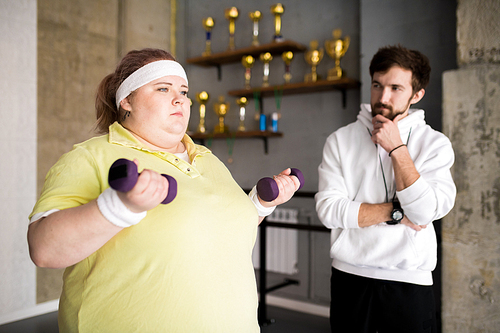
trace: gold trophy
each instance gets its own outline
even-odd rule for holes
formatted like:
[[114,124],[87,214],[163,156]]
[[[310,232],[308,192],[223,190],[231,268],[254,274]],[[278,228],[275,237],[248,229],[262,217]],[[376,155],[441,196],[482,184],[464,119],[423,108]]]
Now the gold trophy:
[[209,94],[205,91],[203,91],[195,95],[198,102],[199,104],[200,102],[200,121],[197,130],[198,133],[205,133],[206,131],[205,123],[206,105],[209,99]]
[[315,82],[320,78],[318,74],[316,69],[318,65],[322,60],[324,53],[324,51],[321,47],[318,51],[318,40],[314,40],[310,42],[310,49],[305,54],[305,59],[312,67],[312,72],[305,75],[305,82]]
[[214,26],[215,22],[212,17],[207,17],[202,20],[202,22],[203,26],[206,31],[206,41],[205,50],[202,54],[203,56],[207,56],[211,55],[211,31]]
[[275,17],[275,28],[274,41],[277,42],[281,42],[284,40],[282,35],[281,32],[282,26],[281,21],[281,17],[284,13],[284,6],[280,3],[277,4],[270,7],[271,12]]
[[237,99],[237,104],[238,104],[240,108],[239,117],[239,125],[237,130],[240,131],[245,131],[246,129],[244,123],[246,110],[245,107],[247,105],[248,101],[249,100],[245,97],[241,97]]
[[235,21],[238,17],[239,13],[237,8],[235,7],[230,7],[232,8],[227,8],[225,11],[225,18],[229,20],[229,45],[228,49],[230,50],[234,50],[235,48],[234,36],[235,32]]
[[285,83],[286,84],[290,83],[292,75],[291,74],[290,69],[290,65],[294,55],[292,51],[286,51],[282,53],[282,58],[285,64],[285,73],[283,77],[284,77]]
[[350,37],[346,36],[343,41],[341,38],[342,30],[340,29],[335,29],[332,34],[335,39],[331,40],[325,41],[325,48],[329,56],[335,60],[335,67],[330,69],[328,72],[327,80],[336,80],[341,78],[343,74],[342,70],[340,66],[340,60],[345,54],[349,46],[350,41]]
[[224,100],[224,96],[219,96],[218,101],[219,102],[214,104],[214,110],[217,115],[219,118],[219,123],[215,126],[214,133],[225,133],[229,132],[229,130],[228,126],[224,124],[224,118],[229,110],[230,104],[229,102],[225,102]]
[[255,62],[255,60],[253,56],[249,55],[242,57],[242,64],[245,68],[245,89],[251,89],[250,83],[251,75],[251,69],[253,66]]
[[261,12],[260,11],[256,11],[254,12],[250,12],[249,15],[253,22],[253,35],[252,46],[258,46],[259,44],[258,38],[259,30],[259,23],[258,23],[262,16]]
[[270,62],[273,58],[270,52],[268,52],[260,54],[260,61],[264,63],[263,69],[264,69],[263,83],[262,86],[264,87],[268,87],[269,85],[269,64]]

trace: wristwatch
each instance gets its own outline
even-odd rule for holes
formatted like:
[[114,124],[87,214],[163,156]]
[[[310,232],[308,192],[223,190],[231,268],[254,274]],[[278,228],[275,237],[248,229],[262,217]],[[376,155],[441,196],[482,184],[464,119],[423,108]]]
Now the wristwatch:
[[386,223],[390,225],[394,225],[399,224],[402,220],[404,216],[404,212],[398,200],[393,200],[393,209],[390,216],[391,216],[391,221],[387,221]]

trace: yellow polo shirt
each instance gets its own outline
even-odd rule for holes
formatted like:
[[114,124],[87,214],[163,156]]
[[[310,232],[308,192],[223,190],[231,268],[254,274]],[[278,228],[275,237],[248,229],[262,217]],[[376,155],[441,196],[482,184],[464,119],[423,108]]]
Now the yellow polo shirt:
[[122,230],[97,251],[87,258],[65,270],[59,313],[59,327],[62,332],[190,332],[239,333],[260,331],[257,319],[257,291],[251,255],[257,233],[258,215],[255,206],[235,181],[223,163],[204,147],[196,144],[186,135],[183,140],[192,164],[187,163],[173,154],[148,150],[143,146],[122,126],[117,123],[110,126],[109,134],[94,138],[74,146],[73,150],[63,155],[48,173],[41,196],[30,216],[53,209],[64,209],[84,204],[96,198],[109,186],[107,180],[109,168],[117,158],[139,159],[139,171],[146,168],[173,176],[178,182],[178,196],[168,205],[160,205],[147,212],[147,216],[138,224]]

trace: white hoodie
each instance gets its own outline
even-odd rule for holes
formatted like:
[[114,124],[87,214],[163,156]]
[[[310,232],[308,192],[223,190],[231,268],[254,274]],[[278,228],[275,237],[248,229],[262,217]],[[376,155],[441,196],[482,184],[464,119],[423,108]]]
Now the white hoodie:
[[419,179],[409,187],[396,193],[406,216],[415,224],[428,226],[418,232],[404,225],[389,225],[383,223],[361,229],[358,224],[358,214],[361,203],[377,204],[391,201],[396,191],[392,161],[385,150],[371,141],[372,123],[371,106],[363,103],[357,121],[339,129],[328,137],[323,152],[323,160],[319,168],[319,190],[315,197],[318,216],[325,226],[332,229],[330,254],[333,259],[332,267],[353,274],[371,278],[405,282],[423,285],[432,285],[432,273],[437,261],[437,247],[435,231],[432,222],[445,216],[453,207],[456,194],[456,190],[450,171],[454,161],[454,153],[449,139],[443,134],[434,130],[425,123],[424,110],[410,109],[409,115],[398,122],[398,126],[402,140],[406,144],[415,166],[420,175]]

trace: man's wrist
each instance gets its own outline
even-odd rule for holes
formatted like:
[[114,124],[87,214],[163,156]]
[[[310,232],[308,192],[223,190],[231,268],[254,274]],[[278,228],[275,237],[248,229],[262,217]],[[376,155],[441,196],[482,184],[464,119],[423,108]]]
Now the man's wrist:
[[404,211],[401,206],[401,205],[398,200],[393,200],[392,203],[393,207],[391,213],[390,219],[386,223],[390,225],[395,225],[400,224],[404,217]]
[[358,213],[358,226],[362,228],[383,223],[390,220],[393,207],[391,202],[387,203],[386,202],[377,204],[361,203],[360,209]]
[[389,151],[388,155],[391,156],[392,153],[397,150],[403,147],[406,147],[406,144],[399,144],[401,145],[397,145],[396,147]]

